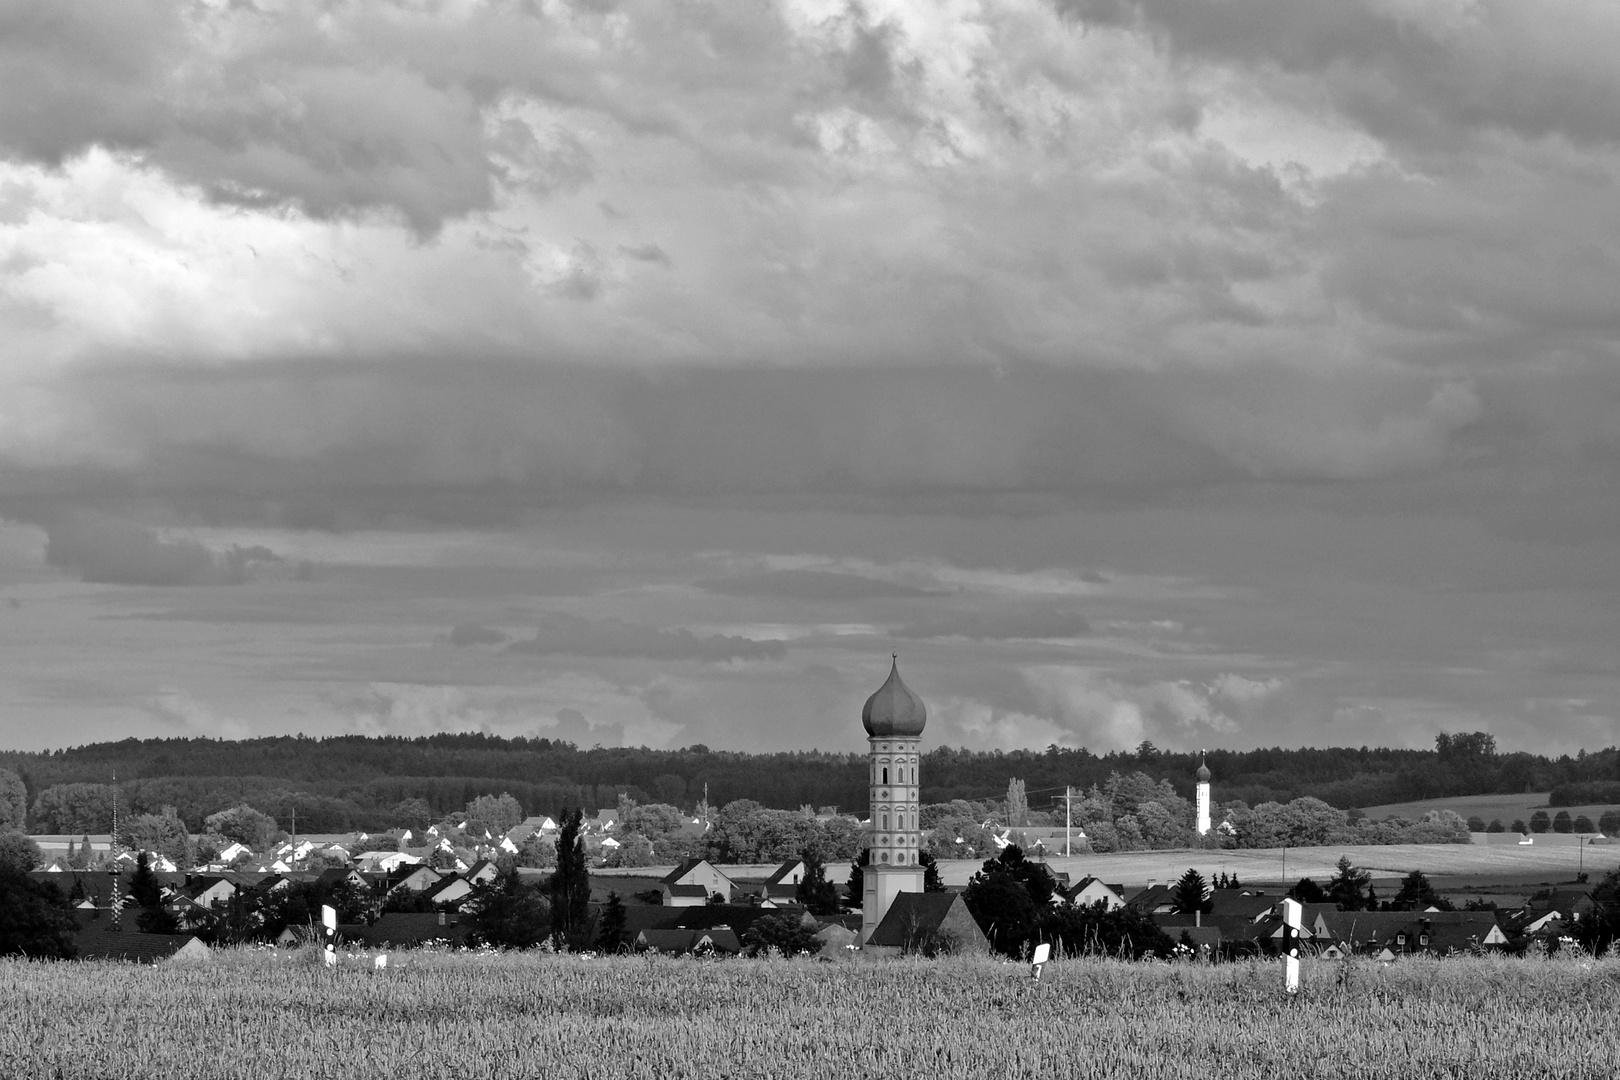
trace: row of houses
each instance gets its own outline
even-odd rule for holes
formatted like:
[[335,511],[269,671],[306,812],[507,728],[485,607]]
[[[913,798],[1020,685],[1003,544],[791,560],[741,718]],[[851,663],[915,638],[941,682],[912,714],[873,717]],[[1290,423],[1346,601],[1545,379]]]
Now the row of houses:
[[[1517,944],[1558,938],[1593,909],[1590,893],[1579,890],[1548,890],[1511,910],[1443,911],[1436,907],[1413,911],[1342,911],[1333,903],[1303,904],[1301,943],[1304,950],[1329,958],[1368,954],[1386,960],[1413,954],[1440,956],[1509,948]],[[1109,906],[1130,906],[1150,916],[1172,939],[1202,952],[1225,955],[1278,952],[1285,937],[1280,897],[1255,890],[1216,890],[1207,897],[1207,913],[1178,912],[1172,886],[1154,886],[1126,895],[1123,890],[1089,879],[1068,890],[1076,902],[1102,902]]]

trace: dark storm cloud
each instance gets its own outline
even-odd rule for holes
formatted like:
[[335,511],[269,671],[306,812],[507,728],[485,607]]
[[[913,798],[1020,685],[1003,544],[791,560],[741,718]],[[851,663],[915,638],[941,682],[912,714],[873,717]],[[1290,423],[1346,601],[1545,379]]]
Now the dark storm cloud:
[[634,625],[612,618],[597,621],[566,614],[551,614],[542,620],[533,638],[519,639],[507,646],[508,652],[539,656],[559,655],[606,658],[627,658],[676,661],[695,660],[710,663],[721,663],[737,660],[774,660],[786,654],[786,647],[779,641],[759,641],[731,635],[700,636],[685,628],[668,630]]
[[452,628],[450,635],[450,642],[459,647],[465,647],[479,645],[498,645],[506,643],[509,639],[507,633],[475,623],[461,623]]
[[[1364,124],[1374,134],[1414,146],[1427,139],[1453,149],[1464,132],[1504,129],[1531,140],[1557,135],[1579,143],[1620,142],[1620,115],[1613,106],[1620,93],[1620,66],[1611,47],[1620,19],[1607,4],[1574,5],[1556,10],[1505,0],[1463,5],[1379,3],[1348,0],[1054,0],[1058,10],[1090,25],[1146,31],[1179,55],[1231,64],[1264,77],[1273,72],[1273,87],[1306,103],[1325,101]],[[1291,87],[1276,86],[1288,77],[1298,77]]]
[[[108,432],[116,452],[103,470],[13,471],[14,492],[40,496],[57,484],[60,495],[141,475],[147,488],[238,515],[271,505],[283,524],[342,528],[346,514],[370,521],[408,508],[421,519],[485,524],[560,500],[628,494],[713,495],[764,493],[921,494],[1126,492],[1254,479],[1357,479],[1431,468],[1446,461],[1453,437],[1478,417],[1478,400],[1470,385],[1421,375],[1311,375],[1279,368],[1221,375],[1012,368],[1001,373],[967,370],[688,371],[657,376],[467,360],[451,365],[349,365],[320,369],[267,365],[205,380],[177,372],[135,369],[75,388],[75,422]],[[758,579],[753,587],[814,590],[837,582],[793,576]]]
[[244,582],[254,564],[283,561],[273,552],[261,546],[233,546],[219,553],[190,538],[167,539],[148,527],[92,511],[72,508],[50,512],[40,520],[47,534],[46,563],[82,574],[83,579],[93,583],[162,586],[232,584]]

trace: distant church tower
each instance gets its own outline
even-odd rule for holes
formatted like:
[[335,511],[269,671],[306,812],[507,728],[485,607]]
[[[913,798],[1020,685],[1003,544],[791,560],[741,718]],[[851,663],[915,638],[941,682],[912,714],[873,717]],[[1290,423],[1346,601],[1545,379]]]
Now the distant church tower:
[[1211,829],[1211,773],[1204,761],[1204,751],[1200,750],[1200,765],[1196,773],[1197,780],[1196,789],[1196,810],[1197,818],[1196,825],[1197,833],[1201,836],[1207,835]]
[[920,863],[922,833],[919,826],[919,744],[926,717],[925,703],[902,682],[895,657],[887,682],[866,701],[861,719],[869,738],[869,772],[871,827],[871,859],[864,871],[861,943],[866,943],[899,892],[924,892],[924,870]]

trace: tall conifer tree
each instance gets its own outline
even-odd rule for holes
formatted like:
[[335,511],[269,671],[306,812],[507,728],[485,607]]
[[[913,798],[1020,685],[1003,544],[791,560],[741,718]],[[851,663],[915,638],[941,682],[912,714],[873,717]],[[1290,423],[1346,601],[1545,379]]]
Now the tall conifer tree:
[[565,809],[560,833],[556,842],[557,866],[550,879],[553,939],[559,948],[579,949],[586,944],[585,937],[588,931],[590,887],[584,844],[582,810],[570,811]]

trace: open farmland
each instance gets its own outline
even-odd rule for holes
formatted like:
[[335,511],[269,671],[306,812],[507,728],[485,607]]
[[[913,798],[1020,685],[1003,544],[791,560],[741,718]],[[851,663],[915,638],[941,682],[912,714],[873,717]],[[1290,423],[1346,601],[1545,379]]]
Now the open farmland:
[[[1340,855],[1348,855],[1355,865],[1371,870],[1377,880],[1397,878],[1417,868],[1438,882],[1449,878],[1516,883],[1573,881],[1578,870],[1585,870],[1593,880],[1620,864],[1620,845],[1579,847],[1570,837],[1538,837],[1533,845],[1350,845],[1292,848],[1286,850],[1286,877],[1289,884],[1306,875],[1322,883],[1331,877]],[[1130,887],[1173,881],[1191,866],[1207,876],[1222,872],[1236,875],[1246,884],[1277,886],[1284,880],[1284,850],[1278,849],[1180,850],[1049,856],[1043,860],[1055,871],[1068,871],[1071,882],[1088,875]],[[983,860],[942,860],[937,864],[945,885],[963,886],[983,865]],[[633,870],[595,872],[592,879],[605,883],[620,875],[661,876],[673,867],[657,866]],[[775,865],[726,865],[721,868],[735,878],[765,877]],[[840,861],[826,867],[828,879],[841,884],[849,879],[849,863]]]
[[1474,958],[1393,964],[1305,962],[1301,996],[1282,995],[1276,963],[1170,965],[1091,960],[1054,962],[1037,984],[1022,966],[981,959],[851,962],[604,958],[531,954],[396,954],[388,971],[374,971],[367,957],[346,957],[337,971],[324,971],[305,954],[246,951],[194,966],[154,968],[100,964],[0,963],[0,995],[9,1013],[0,1033],[0,1060],[11,1078],[260,1077],[409,1080],[415,1077],[499,1078],[866,1077],[1198,1077],[1204,1080],[1263,1077],[1611,1077],[1620,1072],[1620,1047],[1607,1035],[1620,991],[1620,962],[1567,954],[1549,959]]
[[1528,822],[1536,810],[1545,810],[1550,815],[1566,809],[1573,818],[1585,815],[1596,823],[1605,811],[1614,808],[1608,804],[1590,804],[1566,807],[1553,807],[1548,804],[1549,792],[1461,796],[1388,804],[1363,808],[1363,812],[1368,818],[1380,820],[1392,816],[1416,820],[1431,810],[1450,810],[1465,818],[1477,816],[1488,823],[1496,818],[1509,828],[1515,819]]
[[[1332,875],[1340,855],[1347,855],[1355,865],[1371,870],[1376,879],[1399,877],[1417,868],[1436,880],[1449,877],[1505,881],[1573,881],[1579,866],[1595,879],[1620,864],[1620,845],[1588,846],[1541,844],[1525,846],[1445,845],[1355,845],[1290,848],[1286,851],[1286,878],[1290,884],[1305,875],[1323,883]],[[1071,873],[1071,881],[1090,874],[1108,882],[1136,886],[1173,881],[1191,866],[1207,876],[1221,872],[1237,875],[1245,884],[1279,884],[1283,879],[1284,852],[1280,849],[1237,849],[1113,853],[1047,858],[1049,867]],[[942,879],[948,884],[964,884],[982,865],[982,860],[940,862]]]

